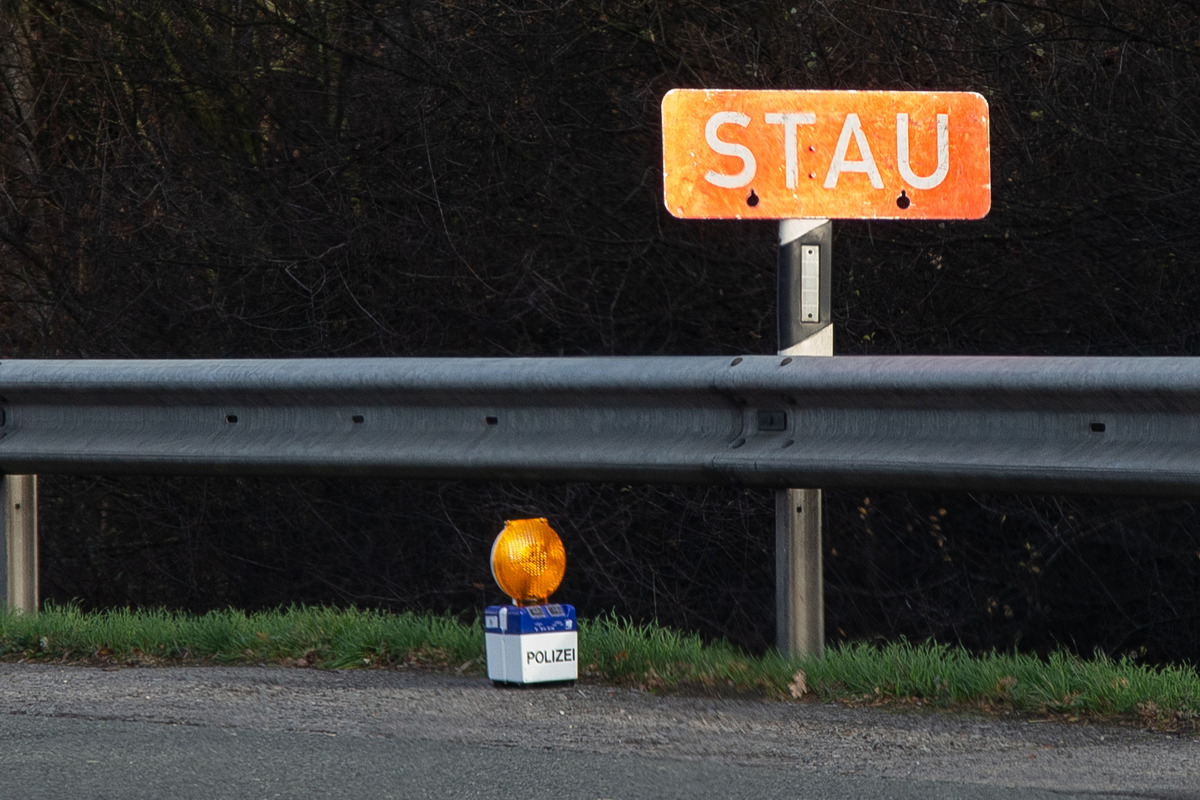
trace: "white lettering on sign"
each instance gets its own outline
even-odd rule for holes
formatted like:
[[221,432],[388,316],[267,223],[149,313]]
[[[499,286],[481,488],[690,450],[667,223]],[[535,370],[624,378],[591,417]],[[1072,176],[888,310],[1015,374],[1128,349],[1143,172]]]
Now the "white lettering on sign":
[[[880,189],[885,188],[857,114],[851,113],[846,116],[830,167],[824,183],[824,188],[829,189],[835,188],[841,172],[857,172],[866,173],[873,188]],[[861,157],[859,161],[847,161],[847,153],[852,135]]]
[[[884,184],[858,113],[847,113],[822,186],[826,189],[835,189],[842,173],[864,173],[874,189],[884,189]],[[721,188],[744,188],[753,181],[757,171],[757,161],[753,152],[745,145],[721,139],[718,134],[721,126],[731,124],[746,128],[751,124],[751,117],[736,111],[724,111],[712,114],[705,127],[705,141],[714,152],[741,160],[743,169],[734,175],[709,170],[705,176],[706,181]],[[942,183],[949,173],[949,114],[936,114],[937,167],[929,176],[919,176],[912,170],[910,152],[909,114],[899,112],[896,116],[896,148],[898,169],[903,180],[915,189],[933,189]],[[782,126],[784,135],[785,187],[794,190],[799,184],[800,163],[799,126],[816,124],[816,114],[811,112],[771,112],[764,115],[764,123]],[[858,151],[858,158],[850,158],[851,141]]]
[[803,112],[801,113],[765,113],[765,122],[784,126],[785,167],[787,189],[793,189],[797,187],[799,170],[798,145],[798,125],[816,124],[816,114]]
[[929,176],[921,178],[911,170],[909,151],[908,113],[897,113],[897,154],[898,168],[904,180],[916,189],[932,189],[939,185],[945,178],[949,170],[949,115],[940,113],[936,115],[937,155],[938,164],[936,170]]
[[750,149],[742,145],[724,141],[718,138],[718,129],[725,124],[732,124],[744,127],[748,126],[751,120],[747,115],[732,111],[715,113],[708,121],[705,127],[706,142],[713,151],[721,155],[736,157],[742,160],[744,165],[742,171],[735,175],[727,175],[711,170],[704,176],[707,181],[721,188],[742,188],[752,181],[757,169],[756,159]]

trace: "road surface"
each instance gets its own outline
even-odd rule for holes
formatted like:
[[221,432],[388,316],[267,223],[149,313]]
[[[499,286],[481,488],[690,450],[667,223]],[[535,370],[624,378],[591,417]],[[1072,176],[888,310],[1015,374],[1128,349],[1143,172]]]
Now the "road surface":
[[268,798],[275,797],[490,798],[615,800],[629,798],[862,798],[998,800],[1068,798],[1200,800],[1200,739],[1105,726],[842,708],[823,704],[663,696],[593,684],[545,689],[495,689],[485,679],[402,671],[329,671],[272,667],[97,668],[0,663],[0,798]]

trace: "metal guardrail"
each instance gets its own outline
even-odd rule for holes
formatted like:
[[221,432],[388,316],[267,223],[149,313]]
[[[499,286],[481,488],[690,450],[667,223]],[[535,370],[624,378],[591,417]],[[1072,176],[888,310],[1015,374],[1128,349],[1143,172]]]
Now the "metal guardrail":
[[413,359],[160,361],[6,361],[0,364],[0,471],[7,473],[328,474],[498,480],[702,483],[774,487],[843,486],[1187,495],[1200,493],[1200,358],[747,357],[612,357],[512,359]]

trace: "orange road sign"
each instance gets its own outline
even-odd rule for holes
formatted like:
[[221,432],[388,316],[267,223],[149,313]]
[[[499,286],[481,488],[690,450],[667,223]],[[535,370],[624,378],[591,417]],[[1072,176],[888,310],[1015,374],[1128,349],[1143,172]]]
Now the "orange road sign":
[[991,197],[988,103],[980,94],[962,92],[717,90],[671,90],[662,101],[665,205],[674,216],[685,218],[768,218],[976,219],[988,214]]

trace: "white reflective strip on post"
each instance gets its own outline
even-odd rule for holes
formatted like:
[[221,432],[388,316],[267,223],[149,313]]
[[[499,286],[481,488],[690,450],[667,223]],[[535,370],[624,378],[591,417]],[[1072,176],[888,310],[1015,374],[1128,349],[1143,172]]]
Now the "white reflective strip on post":
[[814,323],[819,321],[821,292],[820,281],[820,247],[815,245],[804,245],[801,249],[801,322]]

